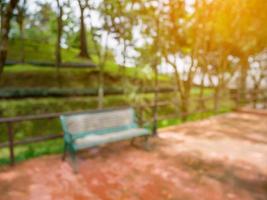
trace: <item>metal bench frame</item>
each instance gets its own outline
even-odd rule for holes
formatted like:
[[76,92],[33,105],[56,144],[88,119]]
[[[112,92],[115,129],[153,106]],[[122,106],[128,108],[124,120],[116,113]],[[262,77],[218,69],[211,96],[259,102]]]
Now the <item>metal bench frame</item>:
[[[134,143],[135,138],[139,137],[143,137],[144,139],[143,147],[147,150],[149,149],[149,145],[148,140],[151,135],[151,131],[145,128],[140,129],[141,128],[142,127],[138,126],[135,112],[133,108],[123,108],[119,109],[110,109],[100,110],[88,112],[83,112],[74,114],[62,115],[60,117],[61,124],[64,132],[64,152],[62,158],[63,162],[66,158],[66,154],[69,153],[71,158],[71,162],[73,169],[76,174],[77,170],[77,159],[76,152],[83,149],[90,148],[113,142],[125,140],[131,140],[130,145],[136,146],[135,141]],[[103,113],[103,114],[108,113],[114,113],[118,111],[122,111],[122,112],[126,111],[131,113],[131,124],[124,128],[120,127],[113,127],[101,129],[97,128],[89,131],[85,130],[79,133],[73,134],[70,130],[68,124],[68,118],[74,117],[80,115],[93,117],[95,115]],[[143,131],[143,132],[129,137],[125,139],[118,139],[111,141],[105,141],[104,143],[96,144],[96,145],[88,143],[88,144],[82,147],[77,148],[75,142],[78,139],[82,139],[88,136],[92,135],[96,135],[101,137],[101,135],[114,134],[123,130],[132,130],[136,128],[137,128]]]

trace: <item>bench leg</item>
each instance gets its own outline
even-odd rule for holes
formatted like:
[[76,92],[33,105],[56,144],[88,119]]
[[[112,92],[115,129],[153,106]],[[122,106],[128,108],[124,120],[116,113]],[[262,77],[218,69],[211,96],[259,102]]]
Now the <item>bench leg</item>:
[[64,141],[64,151],[62,157],[62,161],[65,161],[67,152],[67,145]]
[[[151,150],[151,146],[149,142],[149,137],[151,136],[142,136],[143,139],[144,137],[143,144],[141,146],[142,147],[146,150],[149,151],[147,150]],[[135,147],[140,148],[140,145],[138,145],[135,143],[134,142],[136,138],[131,139],[131,142],[130,142],[133,147]]]
[[130,144],[133,146],[135,146],[135,142],[134,144],[135,138],[132,138]]
[[144,136],[144,145],[143,145],[145,150],[148,150],[146,151],[151,150],[151,146],[149,142],[149,136]]
[[73,170],[73,171],[75,174],[78,173],[77,164],[77,159],[75,151],[71,151],[71,163]]

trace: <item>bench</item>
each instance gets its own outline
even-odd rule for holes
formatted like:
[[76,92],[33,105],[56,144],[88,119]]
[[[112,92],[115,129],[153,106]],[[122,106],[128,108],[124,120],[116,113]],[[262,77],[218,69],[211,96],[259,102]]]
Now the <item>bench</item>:
[[134,109],[130,108],[121,108],[123,109],[109,110],[103,110],[99,111],[87,112],[80,113],[67,115],[61,115],[60,118],[61,123],[64,133],[64,148],[63,161],[66,157],[66,153],[70,154],[74,171],[77,172],[76,157],[76,152],[83,149],[88,148],[94,147],[113,142],[125,140],[131,140],[131,144],[134,145],[134,138],[139,137],[144,137],[144,147],[148,150],[148,139],[151,133],[148,129],[142,128],[138,126]]

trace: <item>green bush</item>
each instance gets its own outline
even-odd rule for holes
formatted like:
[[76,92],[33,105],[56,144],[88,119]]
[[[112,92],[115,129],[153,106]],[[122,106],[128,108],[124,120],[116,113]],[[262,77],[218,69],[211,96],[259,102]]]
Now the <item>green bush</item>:
[[[3,88],[5,89],[0,89],[0,98],[5,99],[11,98],[15,98],[42,97],[65,97],[84,96],[96,96],[97,94],[97,88],[87,89],[81,89],[53,88]],[[120,94],[124,91],[118,89],[110,88],[106,88],[104,92],[109,95],[114,94]]]

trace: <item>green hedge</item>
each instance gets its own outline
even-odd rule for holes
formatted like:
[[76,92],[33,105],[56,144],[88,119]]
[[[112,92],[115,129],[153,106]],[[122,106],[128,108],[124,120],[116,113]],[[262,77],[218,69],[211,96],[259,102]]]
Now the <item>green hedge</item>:
[[[58,88],[3,88],[5,89],[0,89],[0,98],[2,99],[17,98],[40,97],[62,97],[81,96],[96,96],[97,94],[97,88],[89,89],[72,89],[62,88],[64,89]],[[105,94],[111,95],[112,94],[120,94],[124,91],[118,89],[110,88],[106,89],[105,90]]]
[[[32,115],[49,113],[77,111],[95,109],[97,108],[97,98],[93,97],[71,97],[69,98],[46,98],[34,99],[32,98],[20,100],[2,100],[0,104],[0,116],[5,117],[10,117]],[[27,121],[15,124],[14,128],[15,134],[15,139],[18,140],[33,136],[60,133],[61,129],[58,119],[53,120],[45,120]],[[122,97],[118,95],[119,96],[109,96],[104,99],[104,107],[116,107],[126,105],[127,103]],[[0,124],[0,141],[4,143],[7,139],[7,135],[6,124]]]
[[[12,99],[27,98],[48,97],[72,97],[93,96],[97,96],[98,91],[97,88],[84,89],[64,88],[3,88],[1,89],[0,90],[0,99],[9,99],[14,98]],[[121,89],[115,88],[106,88],[104,91],[105,95],[115,95],[122,94],[125,92]],[[147,87],[144,92],[145,93],[153,93],[155,89]],[[160,92],[170,92],[173,90],[170,88],[162,88],[161,87]]]

